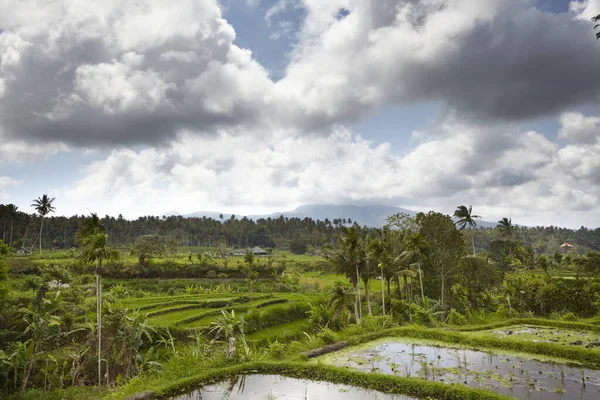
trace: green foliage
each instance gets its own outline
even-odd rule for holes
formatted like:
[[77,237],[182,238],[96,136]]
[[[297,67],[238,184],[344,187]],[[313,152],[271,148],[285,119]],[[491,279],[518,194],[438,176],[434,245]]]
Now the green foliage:
[[8,255],[9,251],[9,246],[6,244],[1,240],[0,241],[0,257]]
[[289,249],[290,247],[290,251],[294,254],[304,254],[307,252],[307,248],[308,242],[306,238],[302,236],[295,236],[290,242]]
[[138,237],[132,250],[132,253],[138,257],[138,261],[141,266],[147,267],[152,258],[171,255],[175,252],[176,246],[174,239],[157,235],[145,235]]
[[447,317],[447,323],[451,325],[457,326],[461,326],[465,325],[467,321],[466,320],[465,316],[458,312],[454,309],[451,309]]
[[318,332],[316,336],[318,340],[319,340],[325,344],[329,344],[333,343],[337,341],[337,337],[336,333],[327,327],[324,327]]

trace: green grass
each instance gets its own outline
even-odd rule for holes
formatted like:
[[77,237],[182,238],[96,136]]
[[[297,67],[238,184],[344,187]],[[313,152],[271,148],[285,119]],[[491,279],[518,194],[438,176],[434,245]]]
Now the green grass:
[[310,325],[307,319],[299,320],[277,325],[264,329],[260,330],[249,335],[246,337],[250,341],[265,343],[272,342],[276,340],[281,341],[292,339],[300,338],[303,336],[303,332],[308,332],[310,328]]

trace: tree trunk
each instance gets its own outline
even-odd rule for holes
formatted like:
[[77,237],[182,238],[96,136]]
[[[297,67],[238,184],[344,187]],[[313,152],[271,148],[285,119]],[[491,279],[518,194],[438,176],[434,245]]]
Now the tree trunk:
[[445,277],[442,269],[441,280],[441,301],[442,311],[445,315],[444,291],[445,293]]
[[97,314],[97,323],[98,345],[98,382],[99,388],[102,384],[101,379],[101,360],[102,362],[101,355],[101,310],[102,302],[101,295],[102,297],[101,290],[101,277],[98,270],[99,264],[97,259],[96,262],[96,280]]
[[382,302],[382,306],[383,316],[385,316],[385,299],[384,280],[384,271],[382,267],[381,269],[381,288]]
[[424,298],[424,292],[422,278],[422,273],[421,269],[419,264],[418,269],[420,281],[420,284],[422,296],[422,301]]
[[42,243],[43,225],[44,219],[42,216],[41,223],[40,232],[39,243],[40,257],[42,254]]
[[472,237],[472,243],[473,253],[474,257],[476,255],[475,251],[474,238],[474,233],[472,230],[471,239]]
[[[362,317],[362,306],[360,288],[360,280],[359,273],[358,264],[355,264],[357,281],[357,287],[358,303],[359,315],[361,319]],[[359,321],[360,320],[357,320],[357,324]]]
[[13,229],[13,221],[11,218],[10,234],[9,243],[9,247],[12,247],[12,243]]
[[363,280],[363,282],[365,286],[365,295],[367,300],[368,314],[371,315],[372,315],[372,310],[371,306],[369,293],[368,280]]
[[[355,296],[353,305],[355,317],[356,323],[359,323],[360,319],[358,309],[357,298],[358,300],[357,296]],[[355,291],[357,287],[357,285],[356,284],[355,287]]]

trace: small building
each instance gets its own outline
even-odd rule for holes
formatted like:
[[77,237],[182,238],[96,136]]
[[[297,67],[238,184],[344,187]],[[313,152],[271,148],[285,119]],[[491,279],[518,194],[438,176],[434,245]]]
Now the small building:
[[245,249],[235,249],[231,254],[231,255],[236,256],[245,256],[247,250]]
[[264,256],[268,255],[268,252],[265,250],[257,246],[255,246],[252,250],[253,254],[259,256]]
[[236,256],[245,256],[248,251],[250,251],[256,256],[264,256],[269,255],[267,251],[257,246],[253,247],[255,248],[238,249],[234,250],[231,254],[231,255]]

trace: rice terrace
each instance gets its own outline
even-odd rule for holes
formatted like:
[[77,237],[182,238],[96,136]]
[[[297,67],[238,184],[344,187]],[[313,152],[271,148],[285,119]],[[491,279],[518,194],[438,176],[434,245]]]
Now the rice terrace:
[[0,400],[363,400],[600,400],[600,0],[0,0]]

